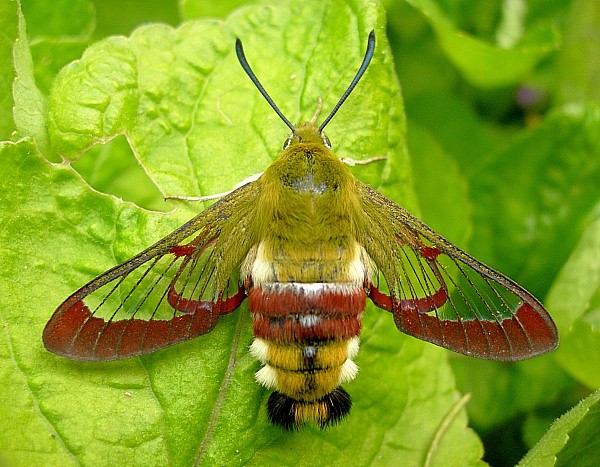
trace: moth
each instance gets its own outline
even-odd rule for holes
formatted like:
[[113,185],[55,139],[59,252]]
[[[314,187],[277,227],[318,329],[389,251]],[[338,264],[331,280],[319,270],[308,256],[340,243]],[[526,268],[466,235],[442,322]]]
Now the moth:
[[375,34],[371,31],[365,56],[354,79],[326,119],[317,126],[318,110],[310,121],[294,126],[280,111],[251,70],[239,39],[236,43],[236,54],[245,72],[291,132],[279,156],[259,178],[236,189],[172,233],[129,260],[105,272],[76,291],[59,306],[43,330],[45,348],[61,356],[79,360],[106,361],[143,355],[212,331],[221,316],[234,312],[247,298],[255,336],[249,352],[263,364],[255,376],[258,382],[272,391],[266,407],[271,422],[291,431],[307,423],[325,427],[339,421],[350,412],[351,398],[341,385],[354,379],[358,370],[353,360],[358,351],[362,317],[367,300],[392,315],[397,328],[405,333],[468,356],[505,361],[526,359],[552,350],[558,344],[557,328],[539,301],[515,282],[471,257],[385,196],[358,180],[334,153],[323,130],[365,73],[375,51]]

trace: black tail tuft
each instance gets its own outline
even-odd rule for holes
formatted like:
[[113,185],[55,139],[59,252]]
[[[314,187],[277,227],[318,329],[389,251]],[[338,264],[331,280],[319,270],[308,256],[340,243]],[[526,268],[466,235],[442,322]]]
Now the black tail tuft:
[[312,422],[318,424],[322,429],[337,423],[349,413],[352,403],[350,396],[343,388],[339,387],[322,398],[314,401],[306,401],[296,400],[275,391],[271,394],[267,403],[267,409],[270,421],[286,430],[298,430],[306,423]]
[[321,428],[338,423],[342,419],[349,413],[352,406],[352,401],[350,396],[342,387],[338,387],[332,392],[325,396],[323,399],[327,405],[329,413],[329,417],[325,422],[321,424]]

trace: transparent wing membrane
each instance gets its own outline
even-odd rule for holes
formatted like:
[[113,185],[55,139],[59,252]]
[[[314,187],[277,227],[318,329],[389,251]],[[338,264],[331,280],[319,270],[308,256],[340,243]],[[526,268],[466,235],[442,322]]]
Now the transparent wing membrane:
[[367,251],[371,256],[378,258],[375,262],[387,282],[387,290],[383,290],[376,284],[371,287],[371,298],[376,305],[393,313],[396,325],[401,331],[460,353],[476,357],[508,361],[524,359],[549,351],[557,345],[557,331],[551,319],[541,304],[530,294],[511,280],[479,262],[456,247],[394,203],[368,187],[364,186],[362,199],[367,214],[373,210],[384,210],[393,227],[384,252]]
[[[220,317],[235,310],[246,296],[240,282],[237,266],[249,246],[239,239],[236,229],[243,230],[247,228],[245,218],[235,214],[235,203],[253,203],[254,186],[246,185],[231,194],[157,243],[126,262],[106,272],[81,288],[60,305],[46,326],[43,336],[45,346],[57,354],[80,360],[107,360],[131,357],[148,353],[208,332],[213,329]],[[230,252],[230,261],[223,261],[223,250]]]
[[44,340],[47,347],[59,354],[82,360],[105,360],[123,358],[144,354],[208,332],[215,326],[220,316],[234,310],[241,302],[245,296],[238,283],[237,271],[233,273],[224,288],[217,284],[215,272],[216,266],[213,256],[213,242],[204,243],[203,235],[199,235],[190,243],[172,246],[165,245],[159,250],[147,250],[115,270],[109,271],[82,288],[61,305],[49,323],[44,333]]

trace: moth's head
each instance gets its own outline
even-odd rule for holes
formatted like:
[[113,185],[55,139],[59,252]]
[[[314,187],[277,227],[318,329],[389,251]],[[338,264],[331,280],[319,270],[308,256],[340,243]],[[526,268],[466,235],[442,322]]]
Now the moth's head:
[[368,44],[364,59],[356,75],[349,86],[333,109],[324,121],[318,127],[316,121],[321,109],[321,99],[319,98],[317,109],[312,119],[308,122],[295,126],[287,119],[279,109],[258,80],[248,63],[244,53],[241,41],[237,38],[236,43],[236,53],[242,67],[257,88],[273,109],[287,126],[292,130],[292,134],[289,136],[284,145],[284,150],[295,144],[310,143],[321,144],[330,149],[331,145],[328,138],[323,133],[323,129],[332,118],[355,87],[365,72],[374,54],[375,42],[375,38],[374,31],[371,31],[368,38]]
[[331,144],[327,136],[319,131],[318,127],[310,122],[306,122],[297,126],[294,131],[286,140],[282,149],[286,149],[296,144],[307,143],[314,143],[323,145],[329,149],[331,149]]
[[320,113],[322,106],[322,100],[320,97],[317,102],[317,108],[313,116],[310,121],[298,125],[294,127],[292,132],[285,142],[283,148],[284,150],[295,144],[308,143],[322,144],[329,149],[331,149],[331,144],[327,136],[322,133],[322,128],[317,126],[317,119]]

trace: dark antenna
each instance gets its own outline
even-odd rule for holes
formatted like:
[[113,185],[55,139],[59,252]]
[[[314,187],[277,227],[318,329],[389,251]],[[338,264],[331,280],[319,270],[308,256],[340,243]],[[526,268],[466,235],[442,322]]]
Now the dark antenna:
[[[319,127],[320,134],[324,128],[334,116],[353,90],[364,74],[373,56],[375,47],[375,34],[373,29],[369,35],[367,49],[362,63],[356,75],[349,86],[331,112]],[[259,81],[249,65],[244,53],[241,40],[238,38],[236,41],[236,53],[240,64],[251,80],[276,113],[291,130],[295,133],[295,127],[283,114],[277,106]]]
[[283,114],[276,105],[272,99],[258,80],[248,63],[244,53],[242,44],[239,38],[236,41],[236,53],[239,61],[242,67],[249,77],[254,84],[258,89],[269,104],[278,115],[290,129],[294,132],[295,130],[294,126]]
[[369,33],[367,49],[362,63],[356,75],[349,86],[340,99],[327,118],[322,123],[319,127],[319,132],[322,132],[324,128],[329,122],[353,90],[365,72],[374,54],[375,42],[375,38],[374,29]]

